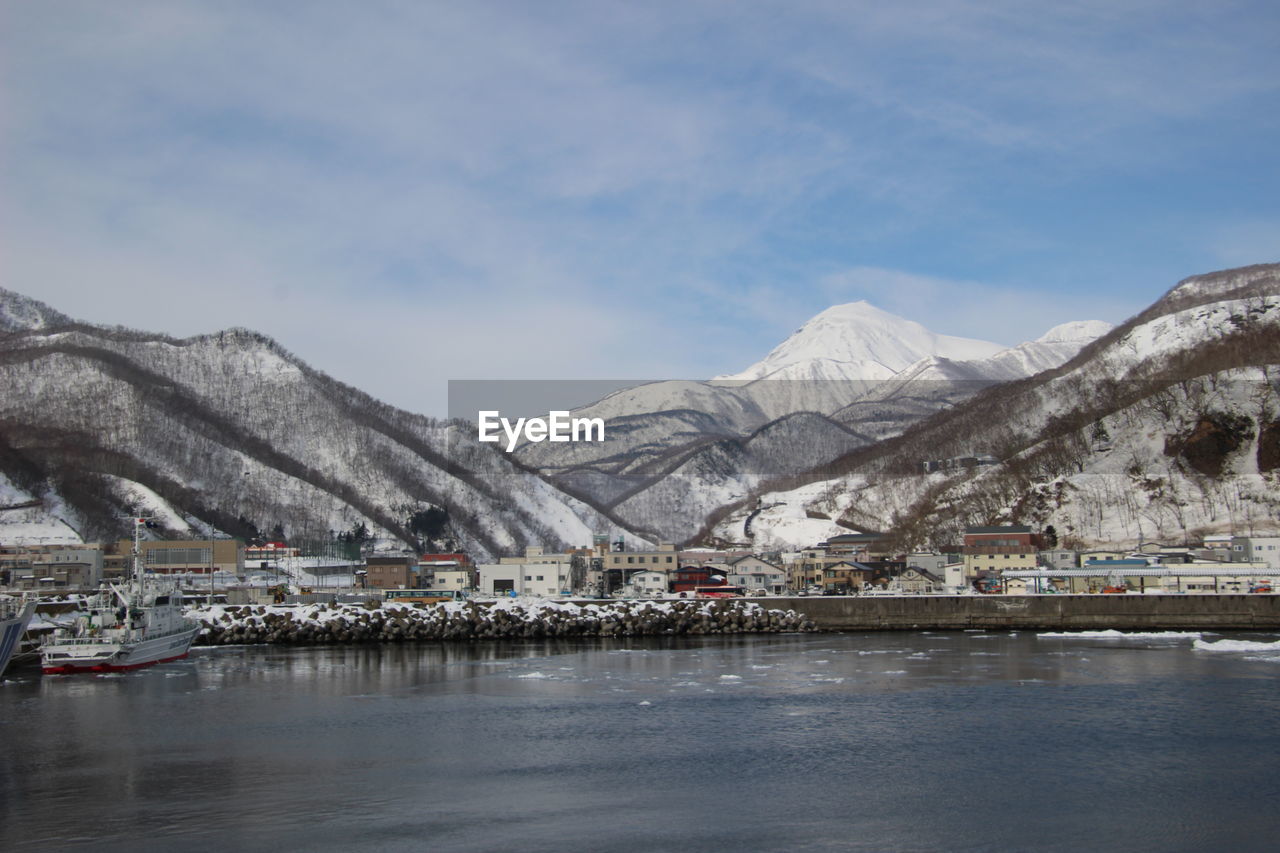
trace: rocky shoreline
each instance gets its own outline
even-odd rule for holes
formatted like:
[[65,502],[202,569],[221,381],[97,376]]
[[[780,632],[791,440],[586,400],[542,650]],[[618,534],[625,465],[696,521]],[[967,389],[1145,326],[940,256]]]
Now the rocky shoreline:
[[472,641],[514,639],[803,632],[818,630],[812,621],[794,610],[767,609],[755,603],[739,601],[610,602],[603,604],[580,604],[542,600],[524,601],[514,600],[436,604],[351,604],[200,606],[189,609],[187,616],[202,623],[195,645],[367,643],[430,640]]

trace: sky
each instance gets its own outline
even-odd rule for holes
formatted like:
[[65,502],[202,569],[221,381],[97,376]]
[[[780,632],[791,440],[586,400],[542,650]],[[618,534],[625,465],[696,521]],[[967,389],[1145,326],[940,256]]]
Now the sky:
[[701,378],[743,370],[826,306],[863,299],[942,333],[1016,344],[1067,320],[1124,321],[1189,274],[1280,259],[1280,4],[1265,2],[1005,2],[1001,0],[680,2],[235,2],[0,0],[0,283],[79,319],[186,336],[237,326],[264,332],[311,365],[404,409],[443,416],[448,379]]

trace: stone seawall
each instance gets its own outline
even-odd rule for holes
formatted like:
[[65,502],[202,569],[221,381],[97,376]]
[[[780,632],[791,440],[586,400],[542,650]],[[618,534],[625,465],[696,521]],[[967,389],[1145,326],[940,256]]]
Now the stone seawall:
[[195,645],[363,643],[427,640],[480,640],[748,633],[776,633],[815,630],[813,624],[796,611],[786,611],[744,601],[631,601],[583,603],[537,600],[500,600],[484,602],[446,603],[433,605],[396,603],[281,605],[232,605],[192,606],[186,614],[202,625]]
[[1280,630],[1280,595],[1242,594],[1234,595],[1102,595],[878,596],[768,598],[768,606],[792,609],[807,616],[819,630],[961,630],[966,629],[1133,630]]

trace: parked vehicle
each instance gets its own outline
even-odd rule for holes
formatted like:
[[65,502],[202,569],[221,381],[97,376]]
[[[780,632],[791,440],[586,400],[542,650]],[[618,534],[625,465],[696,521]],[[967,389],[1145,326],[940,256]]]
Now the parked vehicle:
[[430,604],[461,600],[465,597],[462,591],[456,590],[398,589],[400,590],[385,590],[385,601],[392,602],[423,603]]

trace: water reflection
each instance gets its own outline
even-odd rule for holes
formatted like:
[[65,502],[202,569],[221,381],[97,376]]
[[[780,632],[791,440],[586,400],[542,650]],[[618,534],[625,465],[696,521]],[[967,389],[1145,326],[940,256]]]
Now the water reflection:
[[113,677],[27,677],[0,687],[0,848],[196,849],[613,850],[698,849],[1164,849],[1220,847],[1246,849],[1276,823],[1270,812],[1248,806],[1253,793],[1275,789],[1276,661],[1192,651],[1189,641],[1130,641],[1102,646],[1022,632],[740,636],[501,644],[201,649],[185,661]]

